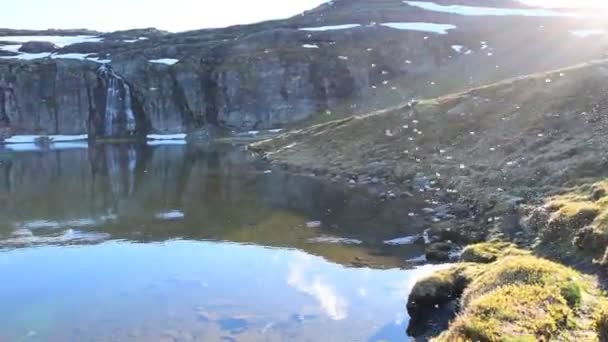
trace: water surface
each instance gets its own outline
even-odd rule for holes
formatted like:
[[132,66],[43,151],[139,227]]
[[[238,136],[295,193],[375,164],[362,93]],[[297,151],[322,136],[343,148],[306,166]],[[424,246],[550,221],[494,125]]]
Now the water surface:
[[405,341],[408,318],[404,302],[415,281],[437,266],[425,266],[406,269],[404,261],[423,255],[423,246],[388,246],[383,241],[402,236],[419,234],[425,225],[421,218],[408,216],[419,204],[400,200],[382,203],[365,191],[304,177],[271,171],[238,146],[165,146],[99,145],[52,151],[0,151],[0,274],[4,275],[0,287],[0,341],[326,341]]

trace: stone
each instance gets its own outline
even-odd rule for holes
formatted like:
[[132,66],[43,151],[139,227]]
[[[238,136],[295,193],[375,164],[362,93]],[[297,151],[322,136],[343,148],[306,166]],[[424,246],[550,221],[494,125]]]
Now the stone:
[[52,43],[43,41],[32,41],[23,43],[19,49],[19,52],[32,53],[43,53],[45,52],[52,53],[58,50],[58,46]]
[[433,262],[445,262],[450,260],[451,251],[453,250],[453,244],[450,242],[438,242],[427,246],[425,253],[427,260]]

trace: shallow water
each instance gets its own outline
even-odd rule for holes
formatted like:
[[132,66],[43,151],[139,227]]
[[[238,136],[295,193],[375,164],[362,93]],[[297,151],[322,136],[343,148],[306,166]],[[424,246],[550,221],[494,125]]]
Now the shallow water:
[[408,318],[404,302],[415,281],[439,266],[404,267],[404,261],[423,255],[423,246],[389,246],[382,241],[420,233],[425,224],[421,218],[407,216],[420,204],[399,200],[382,203],[364,191],[300,176],[265,171],[265,166],[237,146],[163,146],[99,145],[86,148],[51,151],[0,151],[0,274],[4,275],[0,284],[0,341],[337,341],[405,341]]

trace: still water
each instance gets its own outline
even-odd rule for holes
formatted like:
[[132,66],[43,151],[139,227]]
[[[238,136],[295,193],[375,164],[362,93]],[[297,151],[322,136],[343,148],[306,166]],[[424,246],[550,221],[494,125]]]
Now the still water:
[[404,261],[424,254],[423,246],[389,246],[382,241],[420,233],[424,223],[407,215],[417,204],[400,200],[381,203],[367,192],[302,176],[266,171],[266,167],[238,146],[165,146],[97,145],[42,151],[0,149],[0,318],[0,341],[405,341],[408,318],[404,303],[414,282],[438,266],[404,267]]

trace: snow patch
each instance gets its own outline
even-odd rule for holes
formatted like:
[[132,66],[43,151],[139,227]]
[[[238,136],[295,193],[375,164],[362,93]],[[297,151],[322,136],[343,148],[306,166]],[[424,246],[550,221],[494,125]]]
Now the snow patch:
[[83,141],[88,140],[88,135],[51,135],[47,136],[41,135],[16,135],[2,141],[2,143],[7,144],[34,144],[41,140],[47,140],[51,143],[60,142]]
[[507,8],[485,7],[477,6],[455,5],[443,5],[432,2],[424,1],[403,1],[408,5],[430,11],[453,14],[471,16],[516,16],[539,17],[569,17],[577,15],[572,13],[545,9],[534,8],[530,9],[520,8]]
[[359,24],[346,24],[342,25],[325,26],[319,27],[311,27],[301,28],[298,30],[305,31],[321,31],[340,30],[349,29],[362,26]]
[[447,34],[449,30],[457,28],[455,25],[447,24],[442,24],[419,22],[390,22],[388,23],[382,23],[381,25],[391,28],[401,30],[408,30],[415,31],[428,32],[440,34]]
[[162,59],[157,59],[149,60],[150,63],[161,64],[170,65],[170,66],[175,64],[179,62],[179,60],[178,59],[166,58],[160,58]]
[[152,140],[185,140],[187,136],[188,135],[184,133],[180,133],[178,134],[151,134],[147,135],[147,139]]
[[412,245],[422,237],[419,235],[415,235],[413,236],[408,236],[385,241],[384,240],[384,244],[391,245]]
[[464,47],[465,46],[459,45],[452,45],[452,49],[458,53],[461,53],[463,51]]
[[158,219],[165,220],[176,220],[181,219],[185,217],[184,213],[178,210],[172,210],[172,211],[160,213],[159,213],[154,216]]
[[147,37],[140,37],[136,39],[133,39],[123,40],[123,42],[128,43],[134,43],[140,41],[150,39]]
[[6,42],[21,43],[31,42],[32,41],[49,42],[61,48],[67,46],[78,43],[91,42],[99,42],[103,41],[103,38],[94,36],[80,35],[76,36],[0,36],[0,41]]
[[184,140],[151,140],[147,142],[148,147],[149,146],[156,146],[175,145],[186,145],[188,141]]

